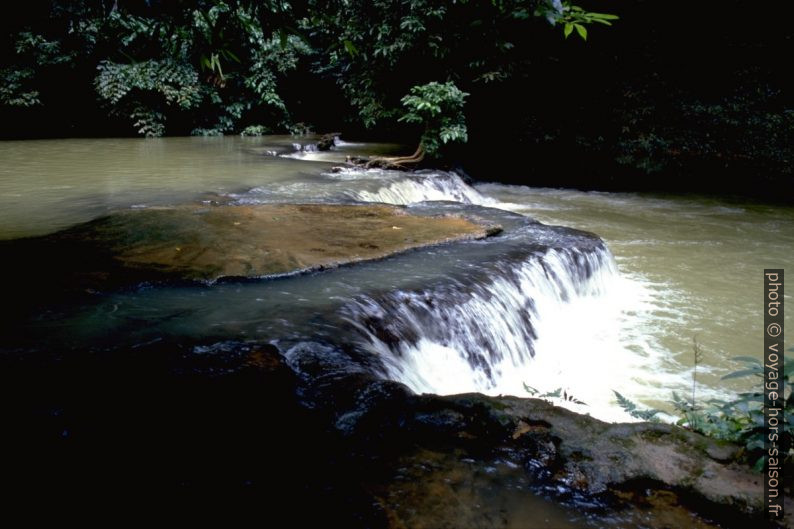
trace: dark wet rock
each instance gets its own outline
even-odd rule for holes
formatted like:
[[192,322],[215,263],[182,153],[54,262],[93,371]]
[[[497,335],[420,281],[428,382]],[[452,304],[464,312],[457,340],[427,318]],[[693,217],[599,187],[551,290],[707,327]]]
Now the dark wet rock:
[[[764,527],[760,476],[734,462],[736,448],[672,426],[646,423],[609,424],[553,406],[542,400],[472,394],[451,396],[415,395],[402,384],[377,378],[378,362],[362,362],[361,352],[306,342],[281,351],[273,345],[228,341],[189,344],[164,341],[123,351],[63,352],[46,357],[0,358],[0,394],[9,412],[4,414],[5,438],[14,457],[2,475],[3,484],[31,493],[121,491],[250,489],[257,503],[274,516],[288,515],[296,527],[335,523],[347,527],[433,528],[446,527],[504,528],[541,526],[572,527],[616,525],[626,527]],[[296,496],[308,507],[297,514],[291,507]]]
[[[608,491],[610,487],[635,480],[650,480],[667,487],[687,489],[710,501],[732,505],[745,512],[752,513],[762,508],[760,494],[760,476],[737,464],[723,462],[730,453],[735,454],[735,448],[672,425],[649,423],[609,424],[556,407],[541,400],[510,397],[494,398],[468,395],[440,398],[454,408],[476,411],[488,419],[479,425],[492,422],[511,431],[510,442],[530,446],[553,441],[556,453],[553,479],[573,488],[592,494]],[[497,429],[490,434],[500,435]],[[484,416],[483,407],[489,410]]]
[[319,151],[327,151],[334,147],[336,140],[340,135],[342,133],[336,132],[332,133],[328,133],[321,136],[318,140],[316,144]]
[[[236,342],[186,344],[165,341],[125,351],[89,352],[67,351],[45,358],[0,358],[0,392],[4,430],[2,442],[8,456],[0,480],[6,491],[6,502],[18,497],[39,502],[102,500],[110,496],[115,505],[124,505],[138,513],[149,512],[153,498],[169,498],[159,509],[189,519],[206,509],[224,506],[224,494],[235,492],[239,507],[248,506],[269,519],[288,519],[291,527],[386,527],[382,512],[361,485],[360,473],[350,467],[346,449],[324,418],[303,406],[296,397],[296,377],[275,346]],[[175,498],[190,499],[189,509],[170,502]],[[298,497],[308,508],[293,509]]]
[[334,425],[337,430],[347,437],[357,435],[366,437],[366,441],[371,442],[373,437],[381,437],[382,434],[404,426],[406,419],[403,412],[410,393],[404,385],[392,381],[380,380],[360,386],[355,393],[352,406],[343,413],[339,415]]
[[[355,373],[367,373],[365,366],[358,364],[350,353],[333,346],[315,342],[301,342],[287,350],[284,355],[289,366],[305,380],[308,385],[322,378],[343,377]],[[371,381],[371,376],[366,378]]]
[[[369,459],[390,460],[389,469],[404,464],[423,466],[423,457],[447,461],[450,466],[436,468],[435,472],[461,472],[460,457],[471,461],[479,472],[507,464],[510,468],[521,468],[527,487],[592,512],[620,512],[625,519],[651,527],[668,527],[683,524],[698,527],[734,526],[747,523],[764,525],[761,476],[735,461],[739,448],[670,425],[650,423],[612,424],[568,411],[541,400],[510,397],[488,397],[477,394],[451,396],[413,395],[398,383],[377,380],[363,373],[345,375],[337,371],[333,382],[313,386],[313,402],[321,409],[325,402],[330,419],[356,452]],[[440,519],[428,512],[423,519],[414,508],[389,504],[392,494],[409,494],[400,480],[373,486],[390,515],[401,520],[395,527],[437,527]],[[459,505],[466,502],[449,490],[447,500]],[[504,527],[498,523],[479,525],[469,520],[473,527]],[[417,483],[410,495],[417,494],[423,485]]]
[[479,395],[463,395],[448,397],[424,396],[417,398],[413,425],[419,432],[446,432],[446,439],[459,438],[458,447],[474,446],[483,450],[505,448],[536,480],[569,497],[595,498],[614,504],[627,490],[645,495],[668,491],[689,509],[731,527],[735,523],[749,523],[750,519],[762,520],[764,512],[761,476],[733,460],[737,453],[737,447],[718,442],[672,425],[647,423],[610,424],[557,407],[541,400],[510,397],[492,398]]

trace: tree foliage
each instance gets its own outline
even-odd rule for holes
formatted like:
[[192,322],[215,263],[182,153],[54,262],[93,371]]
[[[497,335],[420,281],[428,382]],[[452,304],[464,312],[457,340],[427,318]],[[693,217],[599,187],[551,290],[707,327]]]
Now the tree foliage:
[[49,35],[25,31],[17,34],[14,64],[0,71],[5,87],[0,93],[0,101],[6,105],[25,106],[44,104],[36,86],[36,75],[56,65],[72,62],[94,62],[96,75],[93,81],[98,99],[109,114],[126,118],[140,134],[152,136],[166,133],[168,117],[190,122],[194,134],[221,134],[241,129],[255,121],[264,121],[285,129],[291,124],[288,110],[278,91],[279,81],[297,66],[300,57],[308,52],[309,47],[301,38],[286,31],[283,21],[290,18],[290,4],[283,2],[246,2],[239,0],[198,0],[193,2],[140,4],[118,2],[108,11],[94,7],[92,2],[52,2],[50,22],[39,29],[54,34],[62,34],[65,26],[68,38],[54,39]]
[[408,110],[397,120],[408,123],[419,124],[423,127],[420,143],[428,155],[435,156],[443,145],[450,142],[467,142],[467,133],[463,111],[464,99],[468,94],[460,90],[451,82],[443,83],[431,82],[424,85],[413,87],[409,95],[402,98],[402,105]]
[[525,44],[525,35],[549,31],[548,25],[564,27],[571,23],[584,39],[586,24],[608,24],[616,17],[589,12],[559,0],[322,0],[201,0],[136,2],[120,0],[114,2],[50,0],[45,22],[38,18],[24,21],[9,36],[15,48],[0,75],[0,103],[8,107],[48,106],[47,79],[90,72],[97,100],[108,116],[125,121],[140,135],[157,136],[187,129],[196,134],[298,130],[287,101],[292,95],[283,87],[297,71],[308,72],[317,79],[333,79],[345,97],[355,121],[368,128],[393,127],[399,123],[417,130],[426,153],[437,156],[446,144],[467,141],[463,100],[470,88],[508,82],[516,76],[529,76],[531,58],[537,51]]
[[690,98],[671,86],[665,94],[659,94],[657,90],[648,90],[648,85],[639,85],[629,93],[615,116],[622,125],[615,146],[615,157],[619,164],[639,168],[648,174],[680,171],[689,166],[733,167],[755,168],[771,174],[790,173],[794,159],[794,109],[784,105],[781,90],[763,83],[747,82],[719,98]]
[[[339,0],[330,2],[310,1],[309,15],[301,21],[301,27],[311,38],[320,52],[318,71],[335,78],[363,123],[371,128],[383,120],[398,119],[401,113],[399,98],[413,87],[433,82],[454,82],[465,90],[468,85],[506,82],[516,75],[528,75],[530,58],[538,51],[522,44],[530,33],[549,30],[536,22],[539,18],[553,25],[564,24],[574,6],[555,0],[511,0],[489,1],[465,0],[450,2],[443,0]],[[578,24],[590,24],[594,21],[581,19]],[[580,7],[576,13],[587,14]]]
[[[294,122],[287,100],[293,95],[283,87],[296,72],[308,72],[317,79],[332,79],[345,97],[353,118],[365,128],[393,128],[400,123],[419,134],[423,152],[437,157],[447,144],[467,141],[464,107],[467,88],[508,82],[515,76],[528,75],[530,58],[535,51],[525,44],[525,35],[571,24],[585,38],[585,24],[607,24],[616,17],[594,13],[558,0],[292,0],[187,0],[178,2],[117,0],[113,2],[51,0],[45,21],[37,16],[22,22],[8,36],[14,47],[0,73],[0,103],[8,107],[48,106],[52,88],[47,86],[47,80],[92,74],[91,82],[97,101],[109,117],[124,122],[140,135],[154,136],[185,131],[202,135],[305,130],[306,126]],[[306,94],[291,98],[299,105]]]

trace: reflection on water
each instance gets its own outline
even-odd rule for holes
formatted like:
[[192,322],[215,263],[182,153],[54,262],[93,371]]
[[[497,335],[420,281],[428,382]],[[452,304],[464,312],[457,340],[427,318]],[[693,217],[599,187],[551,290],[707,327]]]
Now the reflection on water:
[[[239,193],[254,187],[280,183],[310,183],[320,171],[330,167],[328,163],[293,159],[273,154],[293,152],[295,142],[310,142],[289,136],[269,136],[262,138],[225,137],[200,138],[114,139],[89,140],[81,139],[0,142],[0,239],[43,234],[94,218],[115,208],[182,203],[198,199],[208,194]],[[396,148],[392,145],[345,144],[339,148],[337,158],[367,152],[387,152]]]

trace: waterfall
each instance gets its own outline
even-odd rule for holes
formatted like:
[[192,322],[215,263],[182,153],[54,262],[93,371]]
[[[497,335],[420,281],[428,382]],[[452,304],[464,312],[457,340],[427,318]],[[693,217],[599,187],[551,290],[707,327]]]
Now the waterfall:
[[[536,252],[517,262],[502,261],[481,277],[456,280],[424,290],[388,292],[378,296],[361,296],[343,308],[343,317],[354,327],[360,346],[381,358],[385,377],[402,382],[418,393],[451,394],[469,392],[529,396],[524,384],[542,393],[561,388],[587,406],[565,401],[559,404],[609,420],[628,420],[627,416],[613,404],[612,389],[622,389],[627,381],[615,378],[631,372],[638,359],[618,343],[620,308],[615,298],[620,296],[620,278],[611,253],[602,245],[589,249],[567,248]],[[628,371],[620,373],[614,362],[622,362]]]
[[433,201],[456,202],[476,216],[486,216],[505,226],[504,236],[482,243],[499,252],[498,257],[483,259],[490,252],[461,249],[460,262],[467,263],[431,286],[404,288],[358,296],[343,306],[340,315],[353,330],[352,343],[377,357],[383,377],[402,382],[418,393],[450,394],[468,392],[523,396],[548,394],[560,388],[576,400],[550,399],[555,403],[608,420],[632,420],[615,403],[613,389],[637,401],[665,400],[664,388],[680,386],[680,380],[668,368],[661,347],[636,332],[648,322],[648,315],[657,305],[644,283],[621,276],[607,245],[591,235],[543,225],[507,212],[519,205],[500,201],[475,189],[454,172],[427,170],[411,172],[345,167],[323,173],[321,180],[266,185],[235,197],[240,202],[315,200],[333,202],[374,202],[417,206],[423,202],[443,215],[445,204],[432,205]]
[[[255,187],[243,193],[230,193],[226,195],[243,204],[250,204],[276,202],[286,202],[298,200],[312,202],[375,202],[399,205],[408,205],[426,201],[447,201],[469,204],[497,207],[501,205],[498,201],[481,194],[454,172],[432,171],[420,171],[413,173],[379,169],[346,168],[331,172],[323,173],[323,179],[301,182],[273,183]],[[302,156],[309,151],[299,151]],[[320,156],[328,153],[314,153]]]
[[379,169],[372,169],[364,170],[356,168],[343,170],[336,174],[338,178],[364,180],[375,180],[383,182],[382,186],[374,191],[363,189],[352,191],[347,195],[354,200],[365,202],[377,202],[400,205],[404,205],[427,201],[451,201],[468,204],[497,206],[498,202],[483,195],[469,185],[457,174],[453,172],[433,171],[420,171],[412,173]]

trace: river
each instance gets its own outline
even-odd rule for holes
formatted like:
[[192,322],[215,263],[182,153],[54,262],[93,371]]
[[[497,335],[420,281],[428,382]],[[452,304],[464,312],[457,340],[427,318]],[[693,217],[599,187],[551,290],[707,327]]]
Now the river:
[[[285,136],[257,138],[90,139],[0,142],[0,240],[43,235],[92,219],[114,210],[196,202],[240,204],[279,202],[382,202],[411,205],[426,201],[450,201],[520,213],[546,223],[590,231],[603,238],[611,252],[581,258],[566,252],[545,255],[543,269],[514,255],[517,243],[506,241],[430,250],[328,272],[279,280],[190,287],[147,288],[109,295],[98,302],[34,322],[6,340],[15,347],[40,348],[51,340],[76,346],[106,347],[118,342],[144,343],[160,336],[265,339],[290,345],[304,340],[333,337],[343,327],[351,340],[385,358],[383,373],[421,392],[453,393],[470,391],[526,395],[525,384],[544,394],[560,388],[586,404],[559,403],[607,420],[627,419],[614,401],[613,389],[647,406],[669,410],[672,391],[692,392],[693,339],[705,353],[697,371],[697,398],[723,397],[750,387],[746,379],[722,381],[720,377],[742,366],[732,356],[762,354],[762,268],[782,268],[794,258],[794,208],[689,196],[591,192],[482,183],[470,185],[456,174],[433,171],[408,174],[391,171],[352,169],[330,172],[347,155],[394,151],[397,146],[340,143],[334,152],[313,152],[310,142]],[[385,343],[363,323],[388,310],[395,336],[414,336],[410,342]],[[521,330],[520,311],[532,311],[531,331]],[[579,281],[573,262],[593,272],[585,282]],[[471,360],[477,347],[489,350],[486,360]],[[532,349],[527,351],[522,332],[530,332]]]

